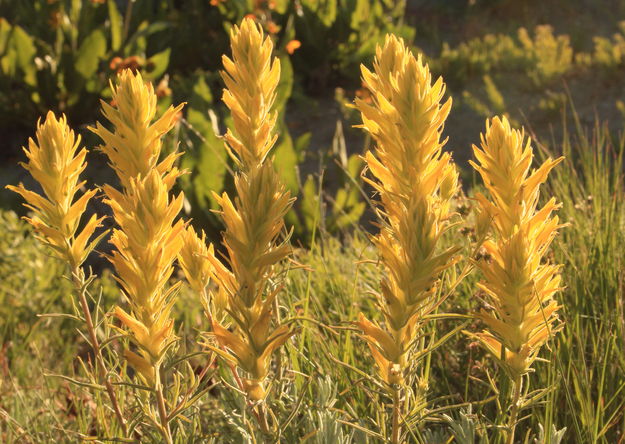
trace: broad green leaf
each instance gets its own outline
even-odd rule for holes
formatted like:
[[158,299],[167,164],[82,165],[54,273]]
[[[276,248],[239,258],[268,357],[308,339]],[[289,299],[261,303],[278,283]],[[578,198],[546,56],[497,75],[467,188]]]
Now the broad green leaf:
[[295,141],[294,148],[299,160],[302,161],[304,158],[307,151],[309,147],[312,136],[312,132],[306,132],[298,137]]
[[360,156],[356,154],[352,154],[348,160],[347,169],[347,173],[353,178],[358,178],[362,170],[363,166],[363,161]]
[[191,127],[190,131],[195,150],[187,152],[183,159],[183,167],[191,170],[191,184],[189,184],[198,204],[204,209],[216,208],[217,204],[212,195],[213,191],[219,193],[223,191],[227,168],[227,155],[223,140],[216,134],[213,123],[210,118],[209,111],[212,100],[210,90],[203,76],[199,75],[194,85],[189,101],[187,116],[187,121]]
[[128,39],[124,53],[128,56],[146,53],[145,52],[147,44],[146,38],[152,34],[166,30],[172,26],[170,23],[164,22],[155,22],[149,25],[146,20],[139,25],[138,30]]
[[171,48],[164,49],[165,50],[154,55],[147,60],[147,68],[148,68],[145,72],[145,76],[146,80],[150,80],[154,81],[163,75],[167,69],[169,63]]
[[213,196],[213,192],[220,193],[223,191],[226,174],[227,156],[223,141],[217,137],[212,128],[209,124],[202,133],[203,140],[199,146],[193,177],[193,191],[199,204],[205,209],[212,209],[217,208],[217,203]]
[[19,26],[14,26],[12,38],[12,42],[16,52],[16,60],[17,64],[24,74],[24,82],[33,87],[36,83],[36,68],[34,62],[34,58],[36,54],[36,48],[32,37],[28,34]]
[[274,10],[279,14],[283,14],[287,11],[289,3],[289,0],[275,0],[275,6]]
[[336,229],[343,229],[355,224],[359,221],[365,209],[365,202],[360,202],[355,205],[351,207],[344,208],[344,211],[336,214],[334,214],[335,219],[333,224]]
[[5,54],[7,50],[7,46],[10,38],[10,34],[12,27],[8,21],[0,16],[0,54]]
[[312,232],[315,227],[319,222],[321,215],[319,199],[319,192],[317,184],[312,175],[308,175],[306,180],[302,187],[302,190],[300,198],[300,207],[304,225],[309,233]]
[[70,10],[68,14],[69,22],[65,21],[61,21],[62,25],[66,30],[70,37],[72,44],[72,48],[76,48],[79,36],[79,29],[78,25],[80,22],[80,18],[83,4],[83,0],[71,0],[71,5]]
[[366,21],[371,21],[370,1],[366,0],[357,0],[356,5],[352,13],[350,23],[352,29],[357,30],[363,26],[368,22]]
[[100,60],[105,57],[107,48],[105,34],[102,29],[96,29],[89,35],[85,39],[78,50],[75,61],[75,69],[80,74],[83,79],[88,80],[97,73]]
[[16,25],[12,26],[5,19],[0,19],[0,49],[2,56],[0,59],[0,65],[2,72],[9,76],[15,76],[21,73],[23,76],[22,80],[27,84],[33,86],[36,84],[36,71],[33,59],[36,54],[36,49],[32,37],[28,34],[20,27]]
[[277,144],[272,153],[274,157],[274,164],[277,171],[280,175],[285,186],[295,195],[297,194],[299,187],[297,172],[298,161],[298,157],[293,145],[292,139],[284,123],[279,124],[279,138]]
[[319,20],[326,28],[330,28],[335,21],[337,17],[337,6],[338,0],[302,0],[302,5],[316,15]]

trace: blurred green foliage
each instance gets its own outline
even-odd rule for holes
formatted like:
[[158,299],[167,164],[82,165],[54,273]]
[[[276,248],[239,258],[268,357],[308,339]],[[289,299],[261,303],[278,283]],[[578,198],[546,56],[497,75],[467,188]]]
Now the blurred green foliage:
[[554,35],[552,26],[546,25],[536,26],[532,36],[524,27],[519,28],[516,39],[509,35],[497,34],[490,34],[461,43],[455,49],[444,43],[440,58],[433,61],[433,66],[438,72],[446,74],[446,78],[455,86],[464,84],[473,76],[478,76],[495,72],[503,72],[520,71],[525,72],[528,78],[536,87],[541,88],[553,82],[568,72],[572,66],[573,60],[573,50],[570,44],[570,38],[566,35]]
[[[71,294],[71,284],[61,277],[64,271],[64,265],[57,260],[49,256],[45,248],[33,235],[28,225],[21,221],[15,213],[2,211],[0,215],[0,224],[3,228],[0,234],[0,316],[3,320],[2,327],[2,344],[14,342],[21,343],[29,337],[36,324],[43,321],[37,319],[37,313],[57,311],[61,307],[67,307],[66,295]],[[11,353],[12,357],[18,358]]]
[[[231,164],[220,136],[230,123],[220,101],[221,80],[217,71],[221,68],[221,55],[228,52],[230,28],[247,15],[253,15],[273,39],[282,69],[277,101],[279,139],[274,151],[275,163],[292,195],[297,195],[302,185],[308,192],[307,205],[312,201],[311,182],[301,183],[299,169],[309,137],[293,140],[285,122],[286,105],[296,84],[303,90],[324,87],[343,78],[354,80],[359,77],[359,64],[372,58],[377,46],[390,31],[411,40],[415,30],[403,24],[405,3],[388,0],[303,0],[294,2],[285,0],[191,0],[184,2],[169,0],[35,0],[31,2],[7,0],[0,2],[0,131],[15,133],[16,145],[30,135],[37,119],[48,110],[66,113],[73,126],[79,129],[97,119],[100,99],[110,99],[109,81],[122,68],[140,69],[145,78],[154,82],[163,108],[174,100],[188,102],[180,130],[171,141],[171,148],[180,142],[186,152],[181,165],[190,172],[181,182],[188,199],[188,212],[204,226],[220,227],[211,210],[216,207],[212,192],[220,193],[232,185],[228,170]],[[356,221],[363,210],[356,194],[343,189],[332,198],[337,216],[327,229],[334,230]],[[310,211],[304,209],[290,216],[293,221],[310,218]],[[343,169],[355,177],[356,160],[351,160],[351,171],[343,155]],[[296,40],[302,45],[298,50],[288,44]],[[304,237],[307,228],[297,231]]]
[[[65,112],[74,125],[93,122],[99,98],[109,97],[108,80],[114,72],[124,67],[140,69],[148,80],[157,81],[164,73],[188,75],[197,70],[216,71],[221,67],[221,55],[228,52],[228,30],[246,15],[252,14],[275,39],[280,54],[286,54],[285,46],[292,40],[298,39],[302,46],[293,59],[294,69],[306,85],[327,84],[333,72],[351,78],[358,78],[358,65],[372,56],[376,45],[389,32],[395,32],[410,39],[414,34],[411,28],[402,24],[404,3],[387,0],[368,1],[358,0],[297,1],[275,0],[192,0],[181,2],[170,0],[4,0],[0,5],[0,127],[11,128],[15,125],[32,127],[37,118],[49,109]],[[290,94],[280,97],[285,103]],[[292,83],[292,75],[284,78]]]
[[625,66],[625,21],[619,22],[619,32],[614,34],[611,39],[609,38],[598,36],[593,37],[594,49],[592,56],[592,60],[597,65],[603,68],[604,71],[608,71],[612,73]]
[[[229,30],[245,16],[252,15],[272,38],[283,69],[277,101],[279,139],[274,152],[275,164],[289,190],[300,198],[289,218],[298,239],[309,242],[319,221],[326,221],[322,229],[330,233],[340,232],[359,220],[365,210],[359,176],[361,145],[349,145],[344,136],[359,119],[344,114],[341,127],[331,143],[312,143],[311,128],[297,135],[287,123],[287,104],[314,95],[324,96],[338,84],[346,87],[342,102],[351,102],[354,94],[359,94],[360,63],[370,64],[376,45],[390,32],[411,41],[428,33],[427,12],[463,20],[502,6],[506,2],[493,0],[441,2],[422,0],[408,4],[403,0],[129,0],[0,0],[0,133],[7,135],[1,156],[19,155],[17,149],[32,133],[36,120],[49,109],[66,113],[72,125],[84,135],[88,147],[98,143],[84,128],[98,118],[99,99],[110,99],[109,80],[123,67],[138,69],[155,85],[162,109],[171,103],[188,102],[177,131],[167,142],[170,150],[178,146],[186,152],[180,161],[189,173],[180,180],[187,199],[186,212],[201,226],[215,233],[222,227],[212,212],[216,207],[213,194],[231,190],[231,164],[220,136],[230,124],[228,115],[221,103],[221,55],[229,52]],[[586,53],[572,46],[570,37],[548,25],[508,28],[486,27],[473,38],[453,44],[417,41],[427,47],[426,57],[434,73],[443,76],[458,107],[475,120],[502,113],[521,123],[526,114],[537,113],[546,120],[556,118],[568,98],[563,84],[585,75],[616,81],[625,69],[625,21],[612,37],[586,36],[590,47]],[[311,150],[320,162],[316,171],[311,172]],[[321,125],[335,125],[334,120]]]

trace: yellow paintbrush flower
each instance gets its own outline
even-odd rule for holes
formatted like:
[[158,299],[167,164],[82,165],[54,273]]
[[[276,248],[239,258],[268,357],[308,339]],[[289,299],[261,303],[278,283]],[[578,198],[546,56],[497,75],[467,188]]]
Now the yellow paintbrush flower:
[[201,239],[192,227],[188,226],[183,236],[183,244],[178,257],[178,261],[191,288],[200,295],[207,315],[212,319],[213,315],[218,319],[222,318],[227,306],[227,296],[225,288],[221,287],[216,290],[208,288],[211,278],[214,274],[214,268],[210,259],[214,259],[214,248],[212,244],[206,245],[206,236],[203,230]]
[[361,314],[357,323],[370,347],[383,380],[391,385],[401,383],[408,364],[407,357],[415,340],[421,333],[423,317],[436,307],[440,273],[455,263],[455,248],[443,250],[439,247],[439,239],[450,226],[450,200],[458,190],[458,174],[449,153],[442,153],[441,131],[451,106],[451,98],[441,105],[445,87],[440,77],[433,85],[428,67],[411,53],[402,40],[388,35],[383,46],[377,48],[373,72],[362,66],[363,84],[371,93],[370,101],[356,99],[356,106],[362,115],[363,127],[371,134],[376,144],[375,150],[366,154],[365,159],[372,178],[365,177],[380,196],[378,212],[382,221],[379,234],[373,237],[386,273],[381,283],[380,302],[386,323],[385,329],[371,322]]
[[174,181],[179,172],[173,165],[179,154],[172,153],[159,163],[163,136],[174,127],[177,115],[184,105],[170,106],[160,118],[153,122],[157,111],[157,97],[150,82],[145,83],[140,73],[127,69],[120,72],[117,85],[111,84],[113,106],[101,100],[102,111],[113,127],[112,132],[99,122],[91,130],[105,142],[100,148],[108,157],[124,188],[128,187],[131,177],[144,177],[153,169],[157,169],[163,176],[167,171]]
[[213,334],[221,348],[211,347],[224,358],[240,367],[246,374],[243,388],[251,400],[262,400],[265,395],[263,383],[268,374],[272,353],[288,339],[293,333],[286,325],[272,327],[274,301],[280,288],[271,282],[273,267],[290,253],[288,242],[278,240],[284,229],[284,216],[292,205],[292,198],[279,179],[267,154],[275,143],[274,127],[277,114],[271,111],[276,95],[275,91],[280,77],[280,62],[272,57],[273,43],[263,36],[262,29],[253,20],[245,19],[239,28],[235,26],[231,34],[232,59],[224,56],[223,61],[225,69],[222,76],[226,84],[223,99],[233,115],[234,131],[229,130],[225,137],[230,155],[241,169],[235,176],[236,199],[232,200],[226,193],[217,197],[226,229],[223,236],[223,243],[228,253],[229,268],[225,267],[214,255],[209,255],[215,279],[221,293],[226,295],[228,300],[228,312],[234,323],[233,332],[223,326],[214,317],[212,321]]
[[557,315],[558,305],[552,296],[561,289],[559,272],[560,266],[544,262],[544,257],[559,228],[557,216],[550,216],[559,207],[553,198],[538,210],[539,186],[544,183],[550,170],[564,158],[548,159],[537,169],[530,171],[533,156],[530,139],[525,140],[523,131],[513,130],[506,118],[495,117],[486,125],[486,134],[482,136],[481,149],[473,146],[476,162],[470,162],[480,174],[491,197],[490,201],[482,194],[476,195],[480,213],[491,221],[492,235],[483,245],[491,260],[477,262],[485,277],[478,285],[486,294],[494,310],[488,311],[482,310],[478,316],[486,323],[488,330],[475,335],[480,342],[507,370],[515,382],[528,371],[542,346],[553,333],[561,328]]
[[109,258],[117,273],[116,279],[120,284],[131,308],[131,315],[117,306],[115,315],[131,330],[133,339],[140,349],[141,357],[127,350],[126,356],[149,382],[154,383],[154,369],[158,368],[167,347],[175,338],[173,330],[173,320],[170,315],[178,285],[169,287],[168,282],[174,270],[173,264],[183,244],[185,225],[181,220],[176,221],[183,204],[182,193],[170,200],[168,193],[170,187],[156,170],[152,170],[145,178],[132,178],[124,194],[107,185],[104,189],[107,197],[106,203],[110,205],[119,228],[115,229],[110,242],[116,247]]
[[225,71],[221,73],[226,86],[223,95],[223,100],[230,110],[233,118],[235,133],[228,129],[225,137],[230,154],[244,169],[259,166],[263,161],[277,139],[277,135],[273,134],[278,112],[270,112],[276,98],[276,90],[280,77],[280,61],[276,58],[272,59],[273,43],[269,37],[264,38],[262,28],[251,19],[244,19],[240,27],[234,26],[231,32],[232,59],[224,55],[222,59]]
[[126,422],[122,412],[123,406],[118,400],[107,370],[97,332],[97,326],[93,321],[87,298],[87,289],[90,279],[86,277],[81,265],[106,232],[89,242],[95,230],[103,219],[93,215],[80,231],[78,227],[89,200],[96,194],[96,190],[87,190],[74,202],[78,190],[83,187],[85,182],[79,182],[79,177],[86,167],[86,149],[78,150],[80,143],[80,136],[76,137],[68,125],[64,115],[58,120],[52,112],[48,112],[44,123],[38,122],[36,136],[36,141],[30,138],[28,149],[23,148],[30,162],[23,165],[43,188],[43,196],[27,189],[21,183],[18,187],[8,186],[8,188],[22,195],[29,202],[25,205],[36,213],[32,218],[26,218],[35,228],[38,238],[53,249],[55,255],[68,263],[77,298],[81,308],[91,348],[95,356],[95,363],[93,367],[95,381],[104,385],[124,435],[128,433]]
[[172,165],[179,154],[172,153],[159,163],[163,135],[173,127],[175,114],[184,106],[171,107],[154,122],[157,98],[151,83],[145,83],[139,73],[125,70],[118,75],[118,86],[112,85],[114,107],[102,101],[103,113],[114,127],[113,133],[98,122],[92,130],[103,139],[102,151],[107,155],[123,186],[123,191],[119,191],[108,185],[104,187],[108,204],[112,207],[117,225],[110,242],[117,248],[109,257],[116,270],[116,277],[130,306],[130,314],[118,306],[114,313],[130,331],[139,353],[125,351],[126,357],[147,382],[160,390],[158,370],[167,348],[175,339],[171,311],[178,285],[169,286],[168,282],[172,274],[174,262],[182,247],[185,224],[180,220],[176,221],[183,204],[183,194],[170,200],[169,193],[181,171]]
[[211,263],[205,258],[214,255],[214,249],[212,244],[208,246],[206,244],[206,236],[203,229],[201,239],[197,234],[192,226],[188,226],[183,235],[183,245],[179,254],[179,263],[191,288],[199,294],[205,293],[209,284],[212,268]]
[[36,140],[30,139],[28,149],[23,149],[30,161],[23,165],[43,188],[43,196],[27,189],[21,184],[17,186],[7,186],[7,188],[20,194],[27,202],[26,206],[34,211],[34,217],[25,219],[33,225],[40,240],[50,246],[58,257],[68,262],[72,270],[78,269],[94,246],[95,241],[90,244],[89,240],[102,220],[93,215],[81,231],[78,230],[81,218],[90,199],[96,194],[96,190],[87,190],[75,201],[76,193],[83,187],[85,182],[79,182],[79,177],[86,167],[85,157],[87,153],[86,149],[78,150],[80,143],[80,136],[76,137],[68,125],[64,115],[58,120],[52,112],[48,112],[45,121],[37,125]]

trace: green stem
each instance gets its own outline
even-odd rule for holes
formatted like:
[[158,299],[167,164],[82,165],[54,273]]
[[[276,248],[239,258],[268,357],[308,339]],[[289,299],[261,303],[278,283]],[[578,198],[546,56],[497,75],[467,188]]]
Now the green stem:
[[399,421],[400,413],[400,388],[395,388],[393,394],[393,401],[392,434],[392,438],[391,440],[392,444],[399,444],[400,434],[400,425]]
[[159,413],[161,424],[161,431],[165,440],[166,444],[173,444],[173,440],[170,429],[168,416],[166,408],[165,400],[163,392],[163,386],[161,382],[160,373],[160,367],[157,365],[155,368],[155,376],[156,380],[155,385],[155,390],[156,394]]
[[106,371],[106,367],[104,361],[86,297],[86,289],[83,272],[79,267],[72,267],[71,271],[73,284],[78,295],[79,301],[82,309],[90,340],[92,349],[94,353],[96,361],[96,373],[99,379],[103,381],[112,406],[119,423],[123,431],[124,437],[128,437],[128,429],[122,413],[114,390]]
[[514,444],[514,439],[515,431],[519,409],[520,399],[522,388],[522,377],[518,376],[513,382],[514,388],[511,411],[509,419],[508,428],[508,435],[507,439],[506,444]]
[[257,406],[258,416],[257,418],[262,431],[266,438],[270,433],[265,410],[265,405],[266,404],[262,403]]

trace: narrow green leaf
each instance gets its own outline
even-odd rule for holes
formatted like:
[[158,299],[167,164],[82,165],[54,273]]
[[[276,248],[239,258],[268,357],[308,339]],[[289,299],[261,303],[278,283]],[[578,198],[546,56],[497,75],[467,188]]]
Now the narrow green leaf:
[[108,8],[110,25],[111,41],[111,48],[113,51],[117,51],[121,48],[123,27],[122,18],[117,7],[115,0],[108,0],[107,4]]

